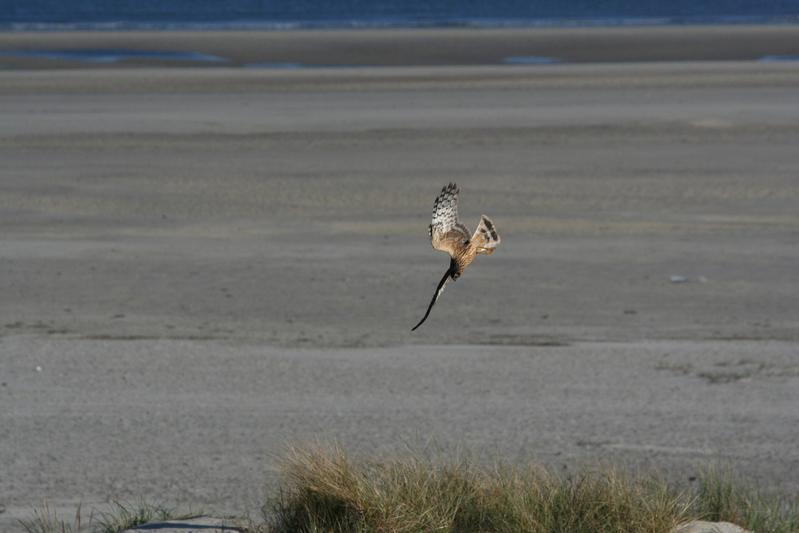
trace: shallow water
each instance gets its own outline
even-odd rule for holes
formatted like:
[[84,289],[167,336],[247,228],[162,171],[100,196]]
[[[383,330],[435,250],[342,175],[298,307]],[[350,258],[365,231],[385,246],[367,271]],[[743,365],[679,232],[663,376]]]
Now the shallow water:
[[541,65],[561,63],[562,61],[558,58],[543,56],[511,56],[503,59],[503,64],[518,65]]
[[759,59],[759,61],[764,62],[794,62],[799,61],[799,56],[787,55],[767,55],[769,56],[764,56]]
[[190,0],[84,0],[79,3],[47,0],[24,3],[17,0],[0,0],[0,27],[11,29],[100,29],[104,30],[213,28],[268,29],[388,27],[475,27],[636,25],[746,23],[795,23],[799,18],[799,0],[764,1],[760,0],[704,0],[643,1],[607,0],[588,2],[576,0],[541,0],[534,2],[517,0],[408,0],[401,2],[378,0],[367,2],[348,0],[333,2],[326,0],[230,0],[224,2],[198,2]]

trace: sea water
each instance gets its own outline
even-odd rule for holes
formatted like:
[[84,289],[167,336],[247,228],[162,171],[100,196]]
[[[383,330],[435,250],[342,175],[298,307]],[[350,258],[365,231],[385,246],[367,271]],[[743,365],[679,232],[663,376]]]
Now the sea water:
[[45,30],[208,29],[269,29],[391,27],[498,27],[632,25],[765,23],[799,23],[799,0],[463,0],[118,0],[0,0],[0,30]]

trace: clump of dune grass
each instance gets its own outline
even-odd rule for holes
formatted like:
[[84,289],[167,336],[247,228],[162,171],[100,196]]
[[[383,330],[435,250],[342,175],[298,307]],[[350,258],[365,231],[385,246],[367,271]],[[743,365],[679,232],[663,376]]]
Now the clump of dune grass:
[[97,512],[97,523],[92,532],[99,533],[117,533],[134,527],[152,522],[157,522],[180,518],[187,518],[187,516],[180,516],[172,509],[159,504],[153,504],[145,502],[140,502],[136,504],[130,504],[114,501],[110,510]]
[[799,499],[790,499],[762,492],[753,487],[744,486],[729,470],[717,469],[709,469],[701,476],[692,507],[693,512],[707,520],[732,522],[755,532],[782,533],[792,533],[799,532]]
[[521,467],[506,465],[484,468],[460,456],[453,459],[430,459],[418,454],[382,462],[353,460],[338,447],[318,448],[292,448],[281,461],[283,484],[279,495],[264,506],[265,530],[275,533],[414,533],[418,532],[491,533],[666,533],[678,525],[694,519],[731,521],[760,533],[778,533],[798,531],[799,505],[784,500],[755,497],[752,492],[739,490],[728,477],[712,472],[703,477],[698,490],[674,488],[656,476],[635,476],[607,468],[565,477],[537,465]]
[[401,460],[380,462],[352,461],[339,447],[330,450],[310,449],[291,449],[282,462],[285,484],[279,497],[265,508],[265,513],[275,533],[302,532],[469,532],[519,533],[524,532],[622,532],[659,533],[670,530],[688,517],[686,501],[661,482],[636,478],[611,469],[600,472],[589,472],[570,478],[563,478],[537,465],[522,468],[503,465],[490,469],[482,468],[462,457],[453,460],[431,461],[415,454]]
[[162,505],[143,502],[132,504],[114,501],[109,510],[93,510],[87,523],[82,523],[81,514],[81,506],[78,506],[74,519],[68,522],[59,518],[45,501],[41,507],[34,508],[31,518],[20,520],[20,524],[27,533],[79,533],[83,532],[98,533],[117,533],[147,523],[196,517],[202,515],[197,513],[189,513],[179,514],[173,509]]
[[71,521],[66,521],[58,517],[56,510],[51,510],[46,500],[41,507],[34,508],[31,518],[19,520],[20,526],[28,533],[78,533],[81,529],[81,505],[78,506],[74,517]]

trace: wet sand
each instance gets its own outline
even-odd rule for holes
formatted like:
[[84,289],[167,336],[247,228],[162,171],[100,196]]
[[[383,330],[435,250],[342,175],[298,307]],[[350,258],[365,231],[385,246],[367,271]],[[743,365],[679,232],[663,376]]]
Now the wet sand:
[[[798,255],[799,65],[740,62],[322,69],[295,71],[179,68],[0,71],[0,294],[0,427],[0,465],[1,528],[45,497],[57,506],[139,496],[233,513],[255,508],[263,479],[275,483],[267,464],[286,442],[336,438],[359,453],[386,453],[403,442],[434,438],[447,445],[463,444],[482,457],[535,458],[560,469],[607,460],[643,468],[662,468],[682,480],[707,463],[724,462],[768,487],[796,492],[799,340]],[[450,180],[462,185],[461,217],[472,228],[483,212],[492,217],[504,241],[493,257],[481,257],[444,294],[427,323],[411,335],[448,260],[430,248],[426,228],[436,191]]]
[[[531,58],[570,63],[757,60],[771,56],[799,58],[799,25],[734,25],[730,26],[697,26],[577,28],[477,29],[403,29],[264,32],[256,31],[223,31],[15,32],[0,32],[0,68],[46,69],[61,68],[108,68],[154,66],[191,66],[215,68],[241,66],[290,68],[295,65],[318,66],[440,66],[499,65],[511,58]],[[132,57],[119,62],[87,61],[14,56],[13,52],[28,52],[38,50],[62,52],[85,50],[92,51],[134,51],[199,53],[210,57],[191,59],[167,59]]]

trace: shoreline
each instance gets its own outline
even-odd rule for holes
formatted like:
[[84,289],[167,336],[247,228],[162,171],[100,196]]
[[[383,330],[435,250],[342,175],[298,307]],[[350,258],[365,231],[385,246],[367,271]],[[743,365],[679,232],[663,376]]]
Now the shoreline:
[[520,91],[643,89],[673,90],[697,88],[710,89],[725,89],[734,81],[737,87],[756,89],[795,87],[799,81],[799,64],[744,62],[698,62],[558,65],[522,68],[511,66],[472,66],[364,68],[325,68],[286,70],[278,69],[216,68],[161,68],[154,66],[138,68],[108,68],[88,70],[78,68],[35,70],[0,70],[0,95],[69,95],[94,94],[100,88],[109,95],[161,94],[178,94],[195,95],[225,93],[232,94],[270,93],[278,94],[286,92],[312,94],[323,90],[335,94],[366,90],[381,94],[398,90],[409,91]]
[[126,68],[160,66],[217,68],[221,67],[292,68],[303,67],[454,66],[515,64],[519,67],[546,64],[761,60],[767,58],[790,61],[799,58],[799,25],[709,26],[469,29],[389,29],[258,31],[81,31],[59,32],[0,32],[0,69]]

